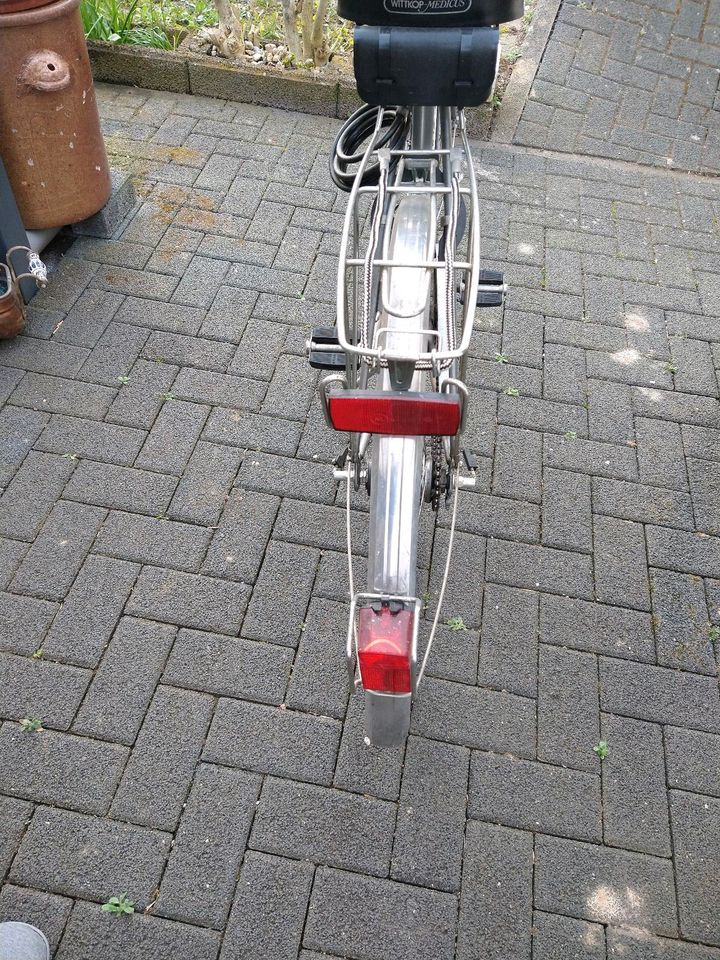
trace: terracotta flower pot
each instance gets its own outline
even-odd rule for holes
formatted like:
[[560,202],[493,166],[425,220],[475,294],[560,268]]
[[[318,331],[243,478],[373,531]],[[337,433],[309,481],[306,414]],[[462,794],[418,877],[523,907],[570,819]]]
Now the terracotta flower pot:
[[[92,76],[79,8],[80,0],[62,0],[15,12],[4,12],[8,0],[0,0],[0,62],[3,66],[0,88],[0,152],[26,229],[41,229],[78,222],[94,214],[105,204],[111,193],[110,175],[94,92]],[[28,3],[34,0],[10,0],[10,3]]]

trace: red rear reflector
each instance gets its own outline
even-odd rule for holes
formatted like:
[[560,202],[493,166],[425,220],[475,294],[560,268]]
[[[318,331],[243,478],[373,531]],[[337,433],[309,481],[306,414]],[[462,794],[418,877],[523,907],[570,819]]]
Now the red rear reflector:
[[358,656],[363,687],[367,690],[386,693],[406,694],[412,691],[412,650],[414,614],[406,609],[394,614],[386,607],[378,614],[370,607],[359,610],[358,637]]
[[330,395],[328,399],[329,415],[334,428],[339,431],[404,436],[453,436],[458,432],[461,418],[461,404],[458,395],[451,396],[435,393],[406,393],[363,391],[342,391]]

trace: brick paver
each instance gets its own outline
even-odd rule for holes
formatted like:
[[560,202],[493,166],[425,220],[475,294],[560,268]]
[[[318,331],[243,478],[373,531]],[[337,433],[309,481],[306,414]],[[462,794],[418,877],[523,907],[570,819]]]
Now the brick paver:
[[[332,322],[335,260],[343,205],[325,170],[336,122],[233,103],[99,86],[109,147],[136,170],[140,200],[112,240],[78,240],[31,308],[27,334],[0,350],[0,915],[41,923],[62,960],[238,960],[387,960],[719,960],[720,706],[717,627],[720,623],[719,398],[720,338],[720,187],[715,180],[636,164],[720,170],[712,108],[720,16],[717,3],[595,3],[564,3],[518,132],[518,143],[613,157],[626,163],[488,144],[476,148],[487,268],[504,268],[511,288],[506,308],[478,313],[469,377],[473,402],[468,444],[480,457],[478,491],[462,495],[455,569],[445,615],[462,617],[467,631],[441,630],[405,749],[377,750],[363,744],[360,695],[351,696],[342,656],[347,608],[344,514],[328,465],[342,444],[324,429],[303,347],[310,325]],[[137,904],[134,918],[108,918],[98,905],[124,892]],[[368,549],[364,511],[352,517],[359,575]],[[444,515],[435,534],[436,560],[449,536]],[[39,717],[46,731],[26,734],[16,721]],[[609,744],[604,761],[592,751],[601,739]],[[430,563],[430,527],[420,555]]]

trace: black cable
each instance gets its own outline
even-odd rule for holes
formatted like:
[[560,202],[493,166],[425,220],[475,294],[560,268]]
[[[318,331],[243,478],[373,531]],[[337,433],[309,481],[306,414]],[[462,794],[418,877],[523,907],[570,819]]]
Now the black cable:
[[[373,133],[376,126],[379,107],[365,105],[358,110],[345,122],[336,139],[330,159],[330,173],[334,183],[345,192],[351,192],[355,179],[355,174],[349,168],[362,162],[365,151],[363,145]],[[404,146],[408,133],[410,120],[408,111],[398,107],[384,107],[383,132],[376,145],[376,150],[384,148],[396,150]],[[362,185],[376,184],[379,180],[379,162],[368,164],[362,179]]]

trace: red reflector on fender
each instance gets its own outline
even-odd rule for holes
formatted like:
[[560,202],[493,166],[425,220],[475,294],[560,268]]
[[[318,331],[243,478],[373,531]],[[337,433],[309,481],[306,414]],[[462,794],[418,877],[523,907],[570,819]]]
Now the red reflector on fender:
[[339,431],[402,436],[454,436],[458,431],[462,413],[460,398],[456,395],[446,395],[435,393],[407,393],[364,391],[342,391],[328,396],[329,415],[334,428]]
[[406,609],[394,614],[385,607],[378,614],[371,608],[363,608],[359,611],[358,634],[358,657],[363,687],[367,690],[386,693],[406,694],[412,691],[412,650],[414,614]]

